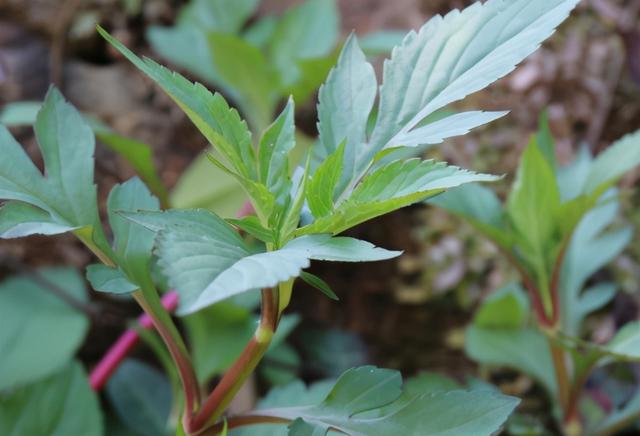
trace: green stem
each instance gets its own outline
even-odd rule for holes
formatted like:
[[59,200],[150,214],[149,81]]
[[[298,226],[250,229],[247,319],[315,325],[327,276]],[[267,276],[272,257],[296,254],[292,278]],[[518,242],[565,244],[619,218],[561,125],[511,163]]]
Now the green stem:
[[201,433],[209,423],[213,423],[219,419],[241,387],[255,369],[267,350],[277,327],[278,315],[278,293],[270,288],[262,289],[262,307],[260,323],[252,338],[238,358],[222,378],[213,391],[205,401],[200,411],[195,415],[186,429],[188,433],[195,434]]
[[[189,353],[180,334],[171,317],[162,305],[159,295],[149,277],[149,283],[142,284],[141,289],[132,293],[134,299],[149,316],[168,349],[173,359],[181,379],[185,401],[185,409],[184,418],[187,424],[200,403],[200,393],[199,388]],[[75,231],[76,236],[99,258],[101,262],[110,267],[117,267],[117,263],[112,259],[113,253],[107,253],[98,246],[93,240],[91,233],[87,232]]]

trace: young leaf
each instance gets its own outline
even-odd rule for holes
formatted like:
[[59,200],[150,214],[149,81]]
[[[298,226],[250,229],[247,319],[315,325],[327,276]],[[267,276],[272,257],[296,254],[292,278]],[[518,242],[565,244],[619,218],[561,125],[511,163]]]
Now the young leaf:
[[504,116],[509,112],[503,111],[493,112],[473,111],[467,112],[457,113],[416,128],[406,133],[398,135],[385,147],[385,149],[402,146],[407,147],[416,147],[422,145],[428,145],[439,144],[448,138],[467,134],[471,130],[475,128],[491,122]]
[[[103,436],[103,419],[96,394],[91,390],[82,366],[77,361],[69,364],[63,369],[48,377],[33,384],[11,391],[0,393],[0,434],[7,435],[70,435]],[[48,324],[49,328],[56,324]]]
[[289,164],[288,166],[289,153],[295,145],[295,132],[294,115],[295,107],[292,99],[289,99],[285,108],[275,121],[267,129],[264,133],[260,141],[258,151],[258,160],[260,181],[272,192],[279,198],[289,193],[290,185]]
[[150,211],[159,210],[159,202],[149,191],[139,178],[133,178],[120,185],[115,185],[110,193],[107,202],[109,220],[114,236],[114,251],[120,265],[131,281],[140,285],[148,281],[150,265],[155,236],[153,232],[138,226],[117,213],[127,211],[133,211],[141,209]]
[[319,290],[329,298],[335,301],[339,301],[339,298],[327,283],[319,277],[313,274],[302,271],[300,274],[300,278],[306,283],[311,286]]
[[483,4],[478,2],[461,11],[452,11],[444,17],[436,16],[426,23],[417,33],[412,32],[407,35],[401,45],[393,50],[391,59],[385,63],[383,84],[380,93],[380,114],[371,138],[371,156],[388,144],[397,134],[405,134],[418,125],[428,114],[483,88],[512,71],[518,63],[535,50],[569,14],[579,0],[519,0],[507,2],[500,0],[489,0]]
[[[0,199],[21,201],[43,210],[41,214],[25,207],[13,206],[6,212],[13,212],[12,233],[21,236],[28,235],[30,231],[38,233],[80,229],[85,227],[84,233],[91,235],[93,242],[108,250],[105,238],[99,220],[96,199],[96,188],[93,182],[93,155],[95,143],[94,136],[90,128],[79,113],[69,104],[55,88],[50,88],[44,103],[38,114],[35,125],[36,135],[44,161],[46,177],[41,174],[6,128],[0,126],[0,153],[4,157],[0,162]],[[27,220],[25,225],[18,231],[14,229],[21,224],[15,221],[17,211]],[[38,221],[32,221],[37,217]]]
[[353,192],[349,198],[337,206],[333,213],[325,217],[318,219],[313,223],[298,230],[297,234],[322,233],[330,233],[337,234],[360,223],[400,208],[404,207],[440,193],[449,188],[476,181],[493,181],[499,178],[491,175],[474,173],[454,166],[448,166],[444,163],[428,160],[410,159],[405,161],[395,161],[366,176]]
[[344,154],[346,143],[344,142],[323,161],[317,168],[309,182],[306,197],[308,205],[315,218],[321,218],[330,214],[333,210],[336,191],[338,183],[343,172],[343,166]]
[[356,169],[355,165],[360,159],[358,155],[363,151],[362,145],[366,140],[366,133],[367,123],[376,95],[377,83],[373,67],[367,61],[358,44],[356,36],[351,35],[343,48],[336,66],[330,73],[324,85],[320,88],[319,95],[318,114],[319,118],[318,127],[320,142],[324,148],[324,155],[331,155],[337,150],[341,143],[345,142],[343,157],[343,167],[338,190],[342,192],[355,175]]
[[272,231],[262,226],[259,219],[255,216],[248,216],[241,219],[227,219],[228,222],[254,237],[257,239],[266,243],[270,243],[274,242],[274,236]]
[[224,157],[241,176],[255,179],[256,173],[255,154],[251,140],[251,135],[246,125],[235,110],[231,108],[220,94],[213,94],[200,84],[194,84],[178,74],[172,72],[149,59],[141,59],[110,35],[102,28],[98,26],[98,32],[138,68],[152,79],[175,101],[207,139]]
[[474,324],[487,328],[496,328],[515,329],[523,327],[527,323],[530,310],[528,299],[522,288],[516,284],[512,284],[504,287],[492,293],[483,303],[475,315]]
[[139,289],[139,285],[133,284],[119,268],[114,268],[101,264],[93,264],[87,266],[86,271],[87,280],[90,282],[94,290],[101,292],[105,292],[117,294],[127,294]]
[[168,434],[168,420],[171,412],[172,396],[170,383],[164,375],[157,370],[136,360],[126,359],[118,368],[109,381],[106,387],[106,393],[116,414],[127,427],[144,436],[152,436]]
[[[615,220],[619,209],[619,203],[615,198],[617,193],[612,189],[602,197],[602,203],[584,216],[576,228],[566,252],[560,276],[560,302],[562,326],[562,331],[569,336],[579,336],[582,322],[587,314],[607,303],[613,295],[614,286],[603,283],[601,287],[582,292],[587,280],[619,254],[632,240],[632,230],[627,227],[605,232],[606,228]],[[594,295],[595,291],[601,291]]]
[[[89,321],[86,316],[68,305],[48,290],[40,283],[28,277],[18,276],[6,280],[0,283],[0,316],[3,326],[0,330],[0,370],[0,391],[30,383],[59,370],[68,363],[83,341],[89,326]],[[89,301],[82,277],[74,269],[45,269],[38,272],[45,280],[62,289],[72,297],[83,302]],[[46,356],[47,365],[42,365],[42,356]]]

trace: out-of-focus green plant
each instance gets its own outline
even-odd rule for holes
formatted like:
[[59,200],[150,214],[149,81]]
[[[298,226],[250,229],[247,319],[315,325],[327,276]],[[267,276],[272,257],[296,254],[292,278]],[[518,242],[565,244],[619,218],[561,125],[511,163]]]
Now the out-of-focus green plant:
[[[521,158],[517,176],[506,202],[502,203],[490,189],[472,184],[452,190],[430,201],[465,219],[496,244],[517,270],[524,289],[514,284],[498,291],[483,303],[466,335],[466,348],[470,356],[481,363],[514,367],[530,375],[543,385],[554,401],[567,434],[579,434],[582,422],[579,415],[579,406],[583,387],[593,368],[617,361],[640,361],[640,322],[626,324],[607,344],[592,344],[582,339],[584,317],[606,305],[616,293],[616,284],[607,282],[587,286],[590,277],[617,256],[631,240],[632,231],[629,227],[608,230],[617,216],[619,205],[614,185],[627,171],[640,164],[640,132],[625,136],[594,158],[586,147],[581,148],[574,162],[564,167],[557,164],[555,157],[555,146],[546,121],[543,116],[540,130],[532,139]],[[618,418],[627,415],[616,412],[604,422],[592,424],[584,431],[607,435],[620,425]],[[640,409],[632,399],[625,411],[640,418]],[[535,319],[530,319],[530,305]]]
[[[94,183],[94,133],[87,121],[52,87],[38,113],[34,128],[44,163],[43,175],[6,128],[0,127],[0,199],[7,201],[0,210],[0,234],[2,238],[68,233],[75,235],[101,262],[87,266],[87,278],[96,291],[132,296],[153,321],[179,378],[183,406],[178,434],[224,433],[229,429],[257,424],[288,425],[273,430],[297,436],[335,431],[353,435],[426,434],[491,434],[498,430],[519,400],[488,390],[437,392],[416,392],[404,386],[399,372],[367,366],[346,370],[316,404],[277,407],[224,418],[229,405],[286,325],[284,313],[292,298],[294,281],[299,277],[334,299],[336,295],[321,279],[305,272],[312,260],[354,262],[387,260],[402,254],[338,234],[369,220],[468,183],[496,181],[499,177],[476,173],[440,162],[405,157],[418,147],[438,143],[502,116],[505,112],[463,112],[432,121],[431,115],[449,104],[462,99],[509,73],[565,20],[578,0],[489,0],[429,21],[417,32],[409,32],[386,63],[381,87],[355,36],[349,37],[319,94],[319,140],[303,165],[290,169],[290,155],[295,146],[294,99],[290,99],[278,117],[261,134],[255,147],[249,126],[223,98],[148,59],[142,60],[99,27],[100,34],[157,84],[177,103],[213,147],[208,157],[213,165],[233,177],[246,193],[256,214],[231,221],[203,209],[161,211],[160,202],[138,177],[113,187],[105,205],[111,233],[106,231],[98,214],[97,189]],[[218,368],[198,370],[185,340],[159,298],[159,274],[179,296],[178,316],[187,316],[234,297],[261,294],[261,314],[256,328],[239,355],[210,392],[199,383]],[[9,425],[30,420],[14,391],[1,393],[13,405],[7,417]],[[140,428],[140,414],[153,400],[115,409],[134,413],[121,419],[134,428]],[[146,370],[147,381],[141,383],[140,399],[153,397],[156,377]],[[144,372],[129,364],[124,369],[132,380]],[[378,117],[370,124],[372,109],[379,94]],[[167,410],[165,402],[153,402],[153,411]],[[260,243],[254,244],[240,235],[238,228]]]

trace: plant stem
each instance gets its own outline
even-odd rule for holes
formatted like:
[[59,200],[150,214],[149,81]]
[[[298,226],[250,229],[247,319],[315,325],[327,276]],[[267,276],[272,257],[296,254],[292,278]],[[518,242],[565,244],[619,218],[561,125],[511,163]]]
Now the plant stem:
[[201,409],[191,420],[190,426],[186,429],[188,433],[196,434],[202,431],[207,425],[219,419],[235,395],[250,375],[255,369],[269,347],[278,322],[278,293],[270,288],[262,289],[262,306],[260,322],[252,338],[238,358],[222,378],[213,391],[205,401]]
[[[126,356],[139,339],[139,334],[135,328],[131,328],[124,332],[119,338],[111,347],[96,366],[92,370],[89,378],[92,389],[96,391],[101,390],[104,385]],[[177,293],[170,291],[163,296],[162,303],[167,311],[172,312],[177,307],[178,299]],[[153,327],[153,323],[151,317],[145,313],[138,318],[137,322],[141,329],[149,329]]]
[[563,412],[563,417],[566,417],[567,408],[569,399],[570,385],[569,373],[566,364],[564,350],[550,338],[547,338],[551,353],[558,390],[559,403]]

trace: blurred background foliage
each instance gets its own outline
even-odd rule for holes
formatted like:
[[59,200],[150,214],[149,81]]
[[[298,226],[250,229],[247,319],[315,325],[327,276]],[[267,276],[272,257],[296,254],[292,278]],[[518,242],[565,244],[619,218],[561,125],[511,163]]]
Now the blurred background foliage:
[[[99,140],[108,147],[97,147],[97,178],[100,194],[141,170],[117,149],[136,147],[126,140],[141,144],[143,160],[151,157],[157,169],[151,176],[160,191],[166,189],[165,202],[178,207],[208,207],[226,216],[234,216],[244,202],[241,190],[200,156],[207,143],[172,102],[101,40],[93,28],[98,21],[135,51],[154,58],[224,94],[258,131],[265,127],[290,93],[296,98],[298,135],[302,150],[314,142],[316,134],[315,94],[346,36],[355,30],[380,74],[385,53],[406,30],[417,27],[433,15],[471,4],[465,0],[357,0],[349,1],[241,0],[229,8],[215,9],[216,2],[165,0],[0,0],[0,104],[42,100],[50,82],[57,84],[73,105],[100,122]],[[507,371],[488,373],[464,356],[464,330],[485,297],[517,276],[494,246],[465,223],[434,207],[413,206],[355,229],[350,234],[406,253],[396,261],[379,264],[317,266],[315,271],[331,285],[341,299],[339,304],[300,284],[283,337],[263,363],[253,386],[235,402],[239,411],[255,401],[269,387],[296,379],[313,380],[335,377],[347,368],[368,362],[399,369],[410,376],[423,371],[431,383],[480,383],[484,376],[508,393],[525,398],[524,411],[549,410],[543,395],[526,376]],[[506,175],[505,180],[490,186],[504,199],[514,178],[519,158],[543,110],[547,111],[559,163],[569,163],[583,143],[594,153],[640,126],[640,2],[633,0],[585,0],[561,30],[517,70],[488,89],[466,99],[462,109],[512,110],[509,116],[461,138],[449,140],[431,155],[474,170]],[[622,180],[621,210],[613,226],[631,225],[637,230],[627,248],[588,283],[616,282],[622,292],[588,320],[590,339],[599,342],[609,339],[620,325],[640,317],[640,190],[634,189],[640,176],[637,169]],[[199,378],[208,379],[224,370],[253,329],[255,301],[235,301],[186,318],[182,324],[192,346]],[[36,268],[70,266],[82,269],[91,257],[70,235],[53,238],[38,237],[0,242],[0,280],[19,272],[30,275]],[[90,322],[79,356],[90,368],[138,313],[134,303],[91,293]],[[159,361],[150,350],[163,354],[154,335],[144,335],[148,347],[137,347],[130,361],[123,365],[111,383],[126,385],[127,379],[146,380],[139,398],[157,399],[164,414],[172,413],[162,399],[171,392],[170,381],[157,382]],[[113,427],[134,429],[134,434],[159,434],[163,421],[149,416],[153,431],[114,409]],[[639,378],[638,369],[620,369],[619,382],[607,381],[605,393],[594,392],[593,397],[625,398],[624,380]],[[15,127],[17,138],[37,160],[36,145],[30,128]],[[538,424],[523,417],[512,423],[513,434],[532,434]],[[1,117],[29,117],[28,108],[24,112],[2,113]],[[107,388],[107,397],[124,395],[122,389]],[[214,353],[211,343],[227,351],[225,355]]]

